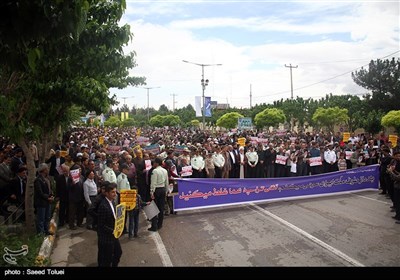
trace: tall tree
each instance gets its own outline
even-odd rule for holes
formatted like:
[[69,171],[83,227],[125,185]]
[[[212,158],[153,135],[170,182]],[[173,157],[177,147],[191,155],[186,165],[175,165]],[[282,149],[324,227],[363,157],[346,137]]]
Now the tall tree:
[[372,92],[372,96],[369,101],[370,105],[373,106],[377,110],[381,110],[385,112],[400,108],[400,59],[393,58],[390,60],[388,59],[384,60],[378,59],[375,61],[373,60],[369,63],[368,70],[363,68],[351,74],[355,83],[369,90]]
[[399,133],[400,133],[400,110],[396,110],[398,111],[391,111],[382,117],[381,124],[386,127],[391,127],[395,128],[396,132]]
[[333,132],[335,124],[339,124],[344,123],[348,120],[347,109],[342,109],[338,107],[334,107],[330,108],[318,108],[314,114],[313,117],[313,121],[321,125],[321,126],[325,126],[328,130],[328,131]]
[[229,112],[231,113],[227,113],[222,116],[217,120],[216,125],[222,127],[229,129],[237,127],[238,123],[238,119],[243,117],[243,115],[242,115],[237,112]]
[[269,128],[270,126],[275,127],[282,123],[282,124],[286,121],[286,117],[282,110],[280,109],[274,108],[270,108],[272,109],[266,109],[256,115],[254,120],[257,128],[262,128],[267,127]]
[[121,87],[145,83],[143,78],[129,77],[129,69],[135,66],[134,53],[124,54],[123,47],[132,38],[128,25],[119,26],[119,21],[125,8],[125,1],[83,0],[33,1],[15,1],[7,0],[0,3],[0,100],[0,126],[2,133],[9,136],[23,149],[27,159],[28,177],[26,196],[26,223],[28,232],[34,231],[33,202],[33,184],[35,173],[33,158],[29,150],[29,141],[54,130],[64,118],[70,108],[77,105],[88,111],[106,112],[115,99],[109,96],[109,87]]

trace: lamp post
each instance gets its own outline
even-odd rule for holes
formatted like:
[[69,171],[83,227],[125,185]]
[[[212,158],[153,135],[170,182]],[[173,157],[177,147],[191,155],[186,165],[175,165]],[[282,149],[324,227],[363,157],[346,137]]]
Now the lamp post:
[[149,91],[150,89],[161,88],[159,87],[142,87],[147,90],[147,109],[148,123],[149,121],[149,115],[150,117],[149,110]]
[[220,66],[223,64],[204,64],[196,63],[184,60],[182,60],[183,62],[200,66],[202,67],[202,77],[201,81],[202,89],[202,107],[203,105],[202,114],[202,121],[203,131],[205,128],[205,89],[209,82],[209,80],[208,79],[204,79],[204,67],[207,66]]

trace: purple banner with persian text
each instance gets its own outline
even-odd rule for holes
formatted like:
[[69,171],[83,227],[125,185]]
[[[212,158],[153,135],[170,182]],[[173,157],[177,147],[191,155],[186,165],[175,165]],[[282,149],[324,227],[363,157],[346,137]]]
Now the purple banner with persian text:
[[178,179],[178,194],[174,196],[174,210],[178,211],[228,205],[283,199],[329,195],[345,192],[369,189],[378,189],[379,177],[379,172],[378,165],[372,165],[348,170],[318,175],[298,177],[246,179]]

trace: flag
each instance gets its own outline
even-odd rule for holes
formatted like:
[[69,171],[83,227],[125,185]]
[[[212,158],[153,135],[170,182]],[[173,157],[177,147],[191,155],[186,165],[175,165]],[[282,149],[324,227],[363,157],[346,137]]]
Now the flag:
[[210,117],[212,116],[211,111],[211,97],[205,97],[204,106],[205,104],[205,117]]
[[202,110],[201,101],[201,96],[195,96],[195,105],[196,117],[201,117],[202,115],[201,108]]

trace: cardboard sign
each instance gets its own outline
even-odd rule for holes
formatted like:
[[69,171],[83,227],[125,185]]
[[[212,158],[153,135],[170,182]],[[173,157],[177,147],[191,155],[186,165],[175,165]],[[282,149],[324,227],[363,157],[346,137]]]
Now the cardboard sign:
[[116,216],[114,228],[114,236],[115,238],[119,238],[122,234],[124,229],[125,223],[125,216],[126,206],[122,203],[116,206]]

